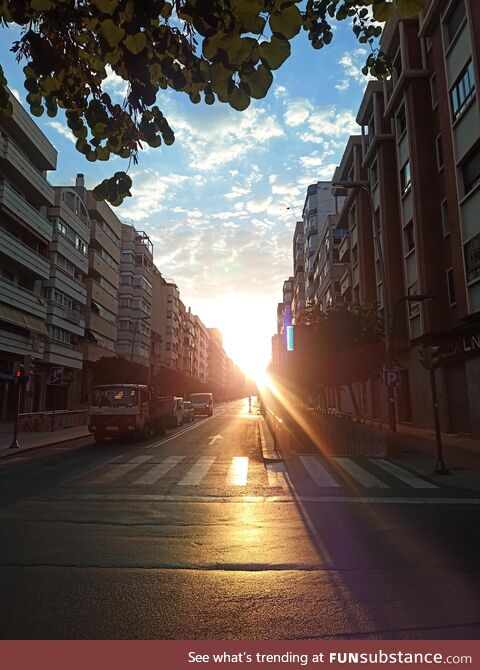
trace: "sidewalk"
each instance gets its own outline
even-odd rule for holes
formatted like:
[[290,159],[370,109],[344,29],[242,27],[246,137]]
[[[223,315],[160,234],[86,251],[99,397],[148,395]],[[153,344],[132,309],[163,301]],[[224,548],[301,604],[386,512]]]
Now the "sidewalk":
[[438,475],[434,473],[437,461],[435,435],[433,431],[426,430],[399,424],[397,428],[398,453],[393,459],[399,464],[439,483],[462,488],[480,491],[480,440],[449,434],[442,434],[443,456],[444,461],[451,474],[447,475]]
[[0,459],[16,455],[20,453],[34,449],[70,441],[92,435],[87,431],[87,425],[68,428],[52,432],[18,432],[17,439],[19,445],[19,449],[10,449],[9,447],[12,441],[13,429],[13,424],[5,424],[0,427]]

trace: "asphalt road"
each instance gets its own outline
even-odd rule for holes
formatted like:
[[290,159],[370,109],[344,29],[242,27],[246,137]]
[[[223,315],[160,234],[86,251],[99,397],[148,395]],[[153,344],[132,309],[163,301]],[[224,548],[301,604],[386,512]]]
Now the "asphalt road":
[[89,439],[37,450],[0,461],[0,635],[1,639],[76,638],[236,639],[319,638],[416,638],[425,639],[476,638],[480,635],[479,500],[475,493],[437,485],[392,468],[389,461],[363,459],[327,460],[314,451],[284,453],[285,463],[263,463],[259,437],[259,415],[249,413],[245,400],[219,407],[213,417],[196,421],[151,442],[94,444]]

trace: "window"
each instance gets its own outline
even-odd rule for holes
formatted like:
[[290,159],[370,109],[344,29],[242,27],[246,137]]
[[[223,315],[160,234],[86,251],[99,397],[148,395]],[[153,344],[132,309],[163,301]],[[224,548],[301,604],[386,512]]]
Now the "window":
[[108,293],[114,297],[117,297],[117,289],[106,280],[102,277],[100,277],[98,282],[103,289]]
[[[372,187],[376,185],[378,182],[378,172],[377,161],[376,161],[371,165],[370,170],[370,178]],[[351,226],[354,225],[355,221],[355,212],[353,212],[353,216],[351,220],[352,221],[353,219],[353,224],[351,221]]]
[[447,269],[447,286],[449,302],[449,305],[452,306],[456,304],[456,300],[454,280],[453,273],[453,268]]
[[430,82],[431,93],[432,105],[432,109],[436,108],[438,104],[438,96],[437,83],[436,76],[435,74],[431,77]]
[[[417,302],[408,302],[408,310],[410,318],[414,317],[419,314],[420,310],[420,304]],[[414,282],[408,287],[407,292],[409,296],[418,295],[419,291],[418,290],[418,282]]]
[[411,175],[410,164],[408,160],[402,168],[400,176],[401,178],[401,184],[402,196],[410,189],[411,185]]
[[410,221],[404,229],[404,245],[405,255],[408,255],[415,247],[415,239],[413,221]]
[[444,237],[446,237],[449,233],[450,232],[449,227],[449,223],[448,210],[447,201],[446,199],[442,201],[441,206],[442,228]]
[[458,0],[455,5],[448,18],[446,22],[447,33],[448,37],[448,41],[450,44],[453,40],[463,22],[466,15],[464,0]]
[[465,254],[466,276],[467,282],[471,282],[479,278],[480,278],[480,234],[478,234],[465,245]]
[[437,165],[439,170],[443,168],[444,162],[443,151],[443,147],[442,138],[440,134],[436,139],[436,145]]
[[399,49],[395,57],[393,64],[393,75],[394,85],[396,85],[402,73],[402,66],[401,49]]
[[135,261],[135,256],[133,252],[129,251],[123,251],[121,254],[121,262],[124,263],[129,263],[133,264]]
[[475,91],[475,80],[472,61],[471,58],[460,74],[457,80],[450,91],[450,97],[452,109],[453,120],[456,120],[465,110]]
[[403,134],[406,130],[406,117],[405,108],[403,104],[398,112],[396,116],[397,138],[400,139]]
[[466,195],[480,182],[480,147],[477,147],[475,151],[468,157],[461,167],[464,187],[464,195]]
[[52,325],[48,325],[49,335],[51,339],[66,344],[71,344],[71,333],[61,328]]

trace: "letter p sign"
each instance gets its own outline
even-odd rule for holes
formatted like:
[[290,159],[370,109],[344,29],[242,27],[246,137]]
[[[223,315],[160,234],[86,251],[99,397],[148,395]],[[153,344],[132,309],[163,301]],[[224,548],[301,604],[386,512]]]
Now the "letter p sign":
[[384,386],[388,388],[401,388],[401,379],[400,370],[396,369],[390,370],[384,369]]

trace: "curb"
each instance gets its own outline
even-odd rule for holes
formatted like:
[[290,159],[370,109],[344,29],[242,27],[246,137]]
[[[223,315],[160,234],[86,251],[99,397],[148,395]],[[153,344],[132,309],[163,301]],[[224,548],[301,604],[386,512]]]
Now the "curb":
[[[267,445],[264,432],[263,425],[264,421],[266,423],[262,415],[258,424],[258,431],[260,444],[262,451],[262,457],[265,462],[276,462],[283,461],[283,457],[276,448],[275,445],[271,446]],[[268,429],[268,423],[267,426]]]
[[17,456],[22,453],[29,452],[41,448],[54,446],[59,444],[66,443],[77,440],[86,438],[91,437],[91,433],[85,433],[87,434],[55,440],[57,441],[18,448],[19,449],[12,449],[4,453],[0,453],[0,459],[6,459],[10,457]]

